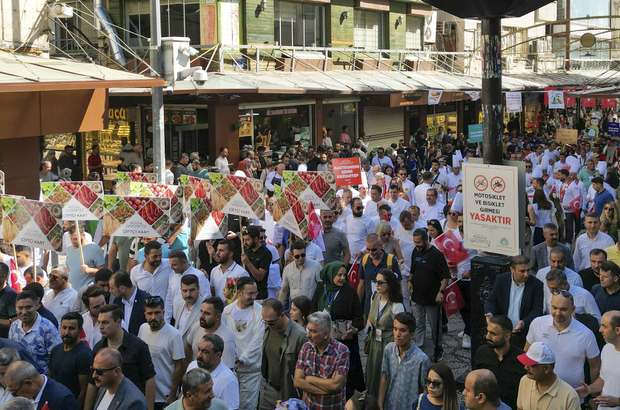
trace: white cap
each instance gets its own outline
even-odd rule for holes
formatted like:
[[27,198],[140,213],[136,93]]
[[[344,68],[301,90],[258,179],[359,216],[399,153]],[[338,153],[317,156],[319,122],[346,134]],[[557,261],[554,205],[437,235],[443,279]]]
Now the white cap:
[[458,155],[453,155],[452,158],[452,166],[455,167],[460,167],[460,161],[463,159]]
[[575,164],[571,164],[569,171],[571,173],[575,173],[576,175],[579,171],[579,166]]
[[549,346],[544,343],[540,342],[534,342],[530,347],[527,352],[522,354],[518,356],[518,360],[523,364],[527,366],[532,366],[538,364],[554,364],[556,361],[555,353],[553,351]]
[[457,192],[452,202],[451,209],[449,210],[461,213],[463,212],[463,196],[461,192]]
[[246,173],[240,170],[238,170],[232,175],[239,177],[246,177],[247,179],[247,175],[245,174]]

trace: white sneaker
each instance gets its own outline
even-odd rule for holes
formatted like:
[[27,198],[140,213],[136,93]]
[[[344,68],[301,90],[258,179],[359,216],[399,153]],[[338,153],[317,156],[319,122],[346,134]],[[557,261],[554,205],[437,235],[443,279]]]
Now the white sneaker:
[[464,333],[463,337],[462,346],[465,349],[471,349],[471,339],[469,335],[465,335]]
[[459,338],[463,338],[464,336],[464,331],[462,331],[458,333],[458,336]]

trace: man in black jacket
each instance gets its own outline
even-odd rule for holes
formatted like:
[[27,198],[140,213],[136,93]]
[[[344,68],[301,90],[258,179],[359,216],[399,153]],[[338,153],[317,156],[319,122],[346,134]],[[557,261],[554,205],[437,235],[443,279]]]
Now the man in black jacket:
[[485,316],[489,319],[496,315],[505,315],[510,318],[514,326],[512,343],[521,348],[525,345],[525,340],[530,324],[534,318],[543,315],[543,302],[544,298],[543,283],[530,273],[530,261],[527,257],[520,255],[512,258],[511,262],[510,271],[497,276],[491,293],[485,303]]

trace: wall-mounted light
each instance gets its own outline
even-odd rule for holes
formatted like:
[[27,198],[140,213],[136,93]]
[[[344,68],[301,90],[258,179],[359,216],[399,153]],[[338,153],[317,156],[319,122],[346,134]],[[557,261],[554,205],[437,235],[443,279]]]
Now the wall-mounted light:
[[344,20],[348,19],[350,14],[349,10],[344,10],[341,14],[340,19],[340,23],[341,25],[344,21]]
[[404,21],[404,19],[403,15],[399,15],[396,22],[398,26],[399,25],[402,25]]
[[267,0],[261,0],[261,3],[260,1],[259,6],[261,11],[265,11],[267,8]]

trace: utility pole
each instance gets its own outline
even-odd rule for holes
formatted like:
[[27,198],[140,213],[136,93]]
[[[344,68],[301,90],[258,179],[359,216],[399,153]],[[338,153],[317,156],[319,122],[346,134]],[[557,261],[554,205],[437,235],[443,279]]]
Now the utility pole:
[[501,17],[487,17],[481,19],[482,27],[483,57],[482,88],[483,132],[483,160],[485,164],[502,165],[503,110],[502,91],[501,46]]
[[[165,147],[164,116],[163,87],[152,87],[152,104],[153,126],[153,159],[154,171],[157,175],[158,183],[165,184]],[[151,16],[151,30],[150,53],[150,59],[151,67],[157,72],[151,73],[159,77],[163,70],[163,66],[161,58],[161,35],[160,14],[161,16],[160,0],[150,0]]]

